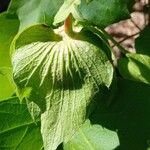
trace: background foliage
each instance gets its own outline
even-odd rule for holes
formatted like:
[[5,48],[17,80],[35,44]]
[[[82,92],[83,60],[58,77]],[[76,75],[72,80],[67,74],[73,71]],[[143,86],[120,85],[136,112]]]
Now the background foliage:
[[[101,76],[101,80],[106,78],[105,71],[113,69],[111,67],[108,69],[112,58],[119,63],[114,69],[115,73],[110,88],[103,87],[92,100],[92,106],[85,110],[90,110],[87,119],[80,128],[76,130],[75,134],[68,141],[64,140],[65,137],[61,137],[61,142],[52,143],[57,147],[59,143],[64,142],[56,149],[73,150],[101,150],[110,150],[114,149],[121,150],[147,150],[150,146],[149,142],[150,140],[150,98],[149,94],[150,88],[150,54],[149,50],[150,46],[149,42],[150,36],[150,29],[149,25],[141,32],[139,37],[135,40],[136,53],[130,53],[120,45],[108,34],[104,31],[104,27],[119,21],[130,17],[130,11],[134,1],[124,0],[64,0],[51,0],[53,1],[46,0],[42,1],[36,0],[24,1],[26,0],[11,0],[7,9],[7,5],[3,5],[0,10],[2,11],[6,10],[0,14],[0,123],[0,150],[14,149],[21,150],[40,150],[44,149],[43,142],[45,143],[50,133],[46,131],[48,134],[44,140],[43,140],[40,129],[41,127],[41,120],[40,118],[41,112],[38,106],[34,103],[23,100],[21,103],[19,98],[23,98],[28,96],[28,90],[17,91],[13,79],[12,66],[10,54],[10,44],[11,46],[11,50],[38,41],[46,42],[50,40],[52,41],[53,33],[51,29],[62,25],[62,23],[71,12],[76,22],[76,26],[85,27],[91,30],[83,33],[88,36],[87,41],[91,38],[92,32],[101,39],[101,56],[104,57],[96,61],[95,65],[106,66],[98,72],[93,69],[92,76],[97,83],[99,81],[98,76]],[[109,64],[106,60],[105,56],[109,54],[113,55],[107,40],[110,40],[117,45],[119,49],[122,53],[122,57],[118,60],[113,57],[109,57],[110,61]],[[24,55],[27,47],[23,48],[23,52],[20,53],[15,63],[18,61],[19,67],[28,54],[34,51],[34,49]],[[22,81],[24,82],[27,76],[19,72],[18,79],[14,81],[19,85],[21,82],[20,78],[23,76]],[[112,78],[112,72],[107,74],[109,76],[106,85],[110,85],[110,81]],[[37,84],[38,78],[38,74],[32,81],[30,85]],[[33,67],[30,63],[28,71],[34,69],[36,63],[33,63]],[[38,92],[40,95],[40,99],[44,99],[43,94],[42,89]],[[56,93],[55,100],[59,100],[59,94]],[[79,92],[78,99],[82,98],[82,92]],[[59,134],[52,136],[59,138]],[[51,143],[45,144],[48,148]],[[83,112],[77,114],[82,116]],[[32,94],[30,94],[32,100],[33,99]],[[64,110],[67,108],[64,105]],[[46,149],[47,150],[53,149],[52,148]],[[16,39],[12,42],[14,38]],[[100,58],[98,54],[96,55]]]

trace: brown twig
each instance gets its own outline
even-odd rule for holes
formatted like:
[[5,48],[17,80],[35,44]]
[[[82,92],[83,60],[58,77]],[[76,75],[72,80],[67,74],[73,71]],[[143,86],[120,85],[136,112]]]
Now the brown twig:
[[[120,44],[126,40],[135,36],[139,34],[141,32],[137,32],[139,33],[136,33],[130,36],[128,36],[123,39],[117,42]],[[111,46],[113,47],[112,48],[116,46],[115,44]]]
[[73,32],[72,27],[72,18],[70,14],[66,19],[64,23],[64,29],[67,34],[69,34]]

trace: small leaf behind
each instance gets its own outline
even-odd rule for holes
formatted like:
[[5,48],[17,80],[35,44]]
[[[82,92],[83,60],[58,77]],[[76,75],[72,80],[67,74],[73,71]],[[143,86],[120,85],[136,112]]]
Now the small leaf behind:
[[126,56],[128,57],[120,59],[118,63],[118,67],[119,71],[124,78],[137,81],[143,82],[147,84],[150,84],[150,57],[146,55],[138,54],[127,54]]
[[41,23],[49,25],[52,25],[54,17],[60,7],[63,3],[63,0],[28,0],[12,0],[8,9],[8,13],[10,14],[17,15],[20,21],[20,30],[22,30],[34,24]]
[[64,150],[112,150],[119,146],[119,140],[116,132],[109,130],[97,124],[91,125],[89,120],[87,120],[75,134],[72,138],[68,143],[64,144]]
[[69,14],[73,12],[74,8],[75,7],[79,5],[81,1],[82,0],[65,0],[63,5],[62,5],[57,13],[54,18],[54,25],[63,21],[69,16]]

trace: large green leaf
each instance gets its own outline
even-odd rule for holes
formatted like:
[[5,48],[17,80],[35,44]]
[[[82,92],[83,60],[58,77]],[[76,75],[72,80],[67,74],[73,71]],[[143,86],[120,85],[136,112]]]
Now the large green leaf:
[[97,108],[94,113],[90,117],[92,124],[100,124],[105,127],[111,130],[117,130],[118,136],[119,136],[120,146],[116,149],[119,150],[145,150],[148,148],[150,139],[150,90],[150,86],[146,84],[138,82],[131,81],[129,80],[119,79],[118,82],[118,91],[112,102],[112,104],[108,106],[106,105],[108,97],[110,93],[106,93],[104,98],[103,96],[103,104],[102,102],[97,104]]
[[[97,25],[103,27],[105,27],[115,22],[117,22],[121,20],[121,19],[125,19],[128,17],[129,17],[128,5],[128,1],[126,0],[66,0],[56,15],[55,18],[54,22],[55,24],[60,22],[66,19],[66,16],[72,13],[75,19],[76,19],[79,21],[91,24]],[[63,15],[64,14],[66,15]]]
[[[62,39],[56,40],[48,37],[52,34],[50,29],[48,32],[47,27],[41,25],[37,25],[27,29],[23,32],[15,39],[14,46],[16,50],[13,55],[12,61],[13,63],[13,70],[15,83],[17,84],[18,90],[21,96],[25,96],[28,100],[36,103],[40,108],[42,113],[41,118],[41,130],[44,142],[45,150],[52,150],[56,149],[58,145],[62,142],[67,142],[73,134],[80,126],[85,120],[88,114],[88,109],[94,98],[97,93],[102,91],[103,85],[110,86],[113,76],[113,68],[111,64],[105,54],[100,47],[93,44],[89,41],[88,37],[80,34],[79,33],[75,34],[75,37],[70,37],[62,31]],[[23,38],[25,43],[30,38],[31,43],[26,45],[25,46],[23,42]],[[49,34],[45,34],[43,40],[42,37],[46,30]],[[35,32],[35,28],[39,28],[38,32]],[[38,34],[37,39],[35,39],[35,34]],[[29,31],[30,29],[30,34],[25,34]],[[22,41],[22,47],[19,41]]]
[[12,70],[9,68],[0,68],[0,101],[3,99],[9,98],[15,91],[15,87],[12,77]]
[[118,67],[119,71],[124,78],[133,80],[143,82],[149,84],[150,84],[150,56],[139,54],[127,54],[125,58],[120,59],[118,63]]
[[145,54],[150,56],[150,42],[149,44],[150,38],[150,26],[147,26],[140,34],[140,35],[136,40],[135,42],[136,52],[141,54]]
[[87,120],[83,125],[75,134],[73,137],[68,143],[64,144],[64,150],[112,150],[119,146],[119,140],[116,132],[112,131],[102,127],[103,126],[97,125],[91,125],[89,120]]
[[39,125],[35,125],[35,124],[31,118],[26,105],[25,103],[20,104],[19,99],[16,97],[15,97],[0,102],[0,149],[3,150],[41,150],[41,149],[43,145],[39,127]]
[[41,23],[51,25],[53,22],[54,17],[56,13],[62,4],[63,2],[63,0],[28,0],[12,0],[8,9],[8,12],[11,14],[16,14],[18,17],[20,21],[20,30],[24,29],[26,27],[37,23]]
[[19,22],[17,19],[11,18],[11,17],[6,14],[8,13],[2,13],[4,14],[0,14],[0,67],[10,67],[11,65],[9,50],[10,44],[12,40],[16,34],[18,30]]

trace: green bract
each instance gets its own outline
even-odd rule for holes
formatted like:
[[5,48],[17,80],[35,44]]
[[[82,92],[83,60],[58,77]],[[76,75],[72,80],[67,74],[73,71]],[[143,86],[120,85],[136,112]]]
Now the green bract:
[[18,92],[21,98],[25,97],[27,100],[32,101],[38,105],[41,110],[41,131],[43,138],[45,150],[54,150],[62,142],[67,142],[74,133],[86,119],[88,115],[88,111],[96,95],[101,92],[104,86],[110,87],[113,76],[113,67],[105,54],[99,45],[101,44],[93,44],[94,36],[91,38],[86,36],[86,33],[76,33],[70,36],[63,32],[59,32],[60,36],[56,35],[49,27],[41,25],[35,25],[27,29],[17,36],[14,41],[12,47],[13,51],[12,58],[14,80],[18,88]]

